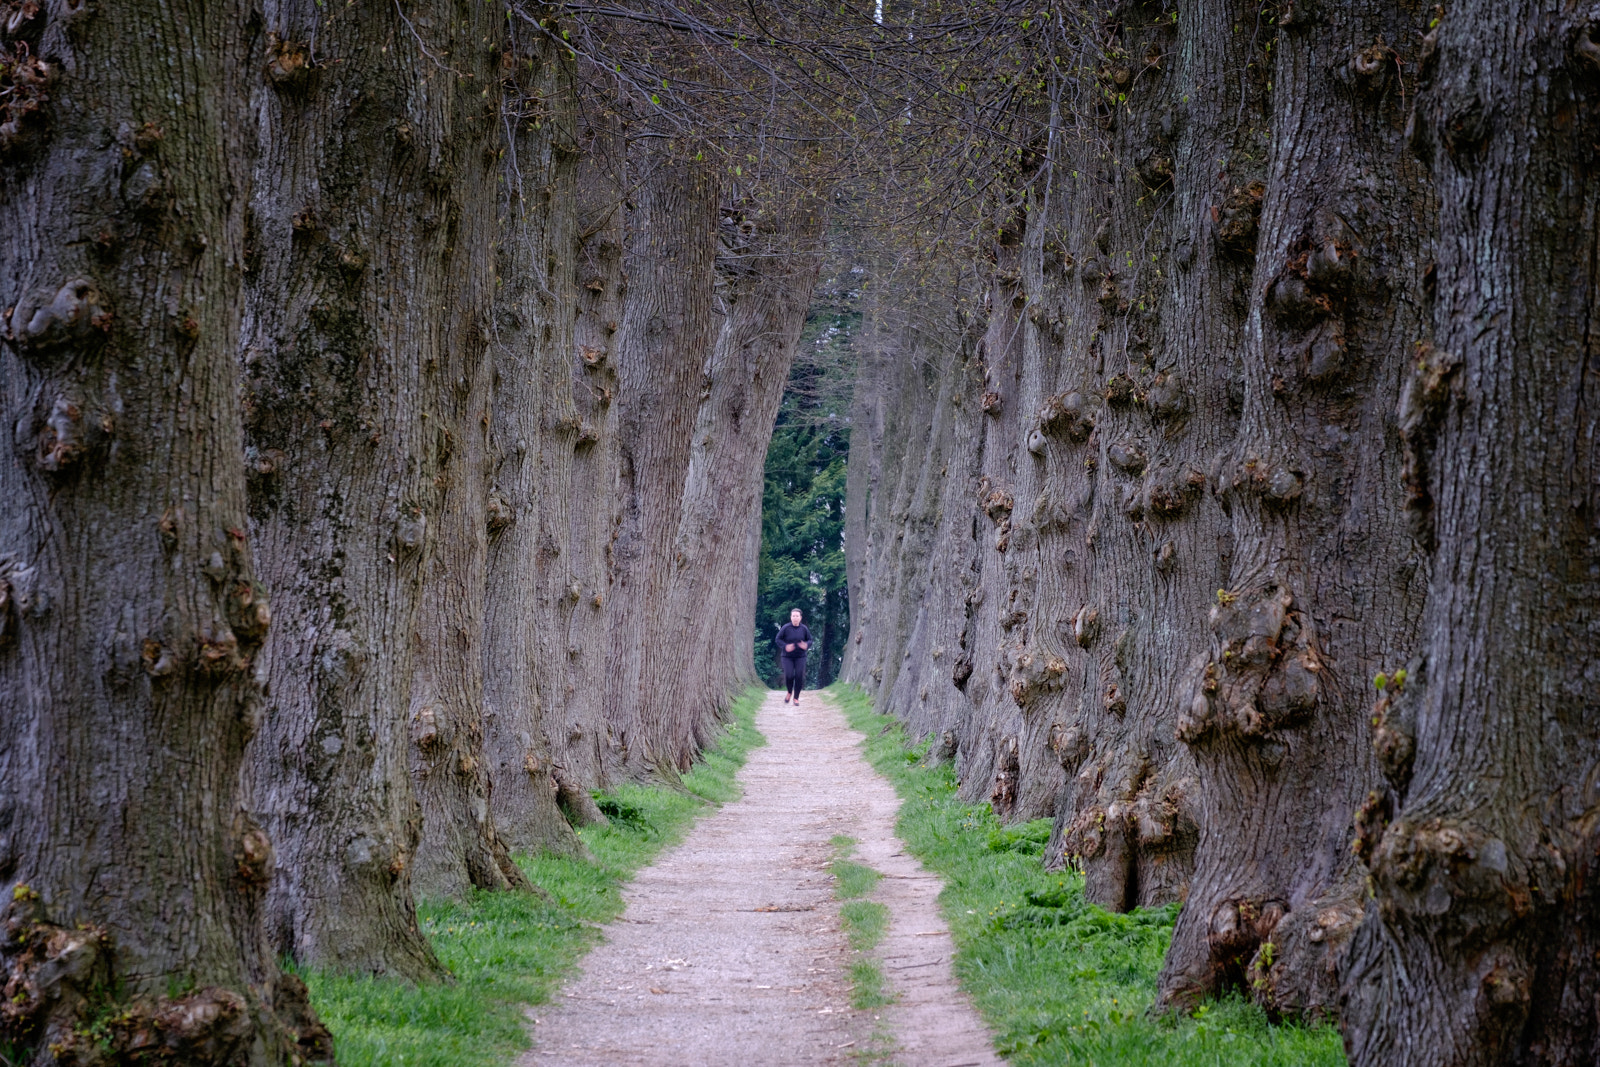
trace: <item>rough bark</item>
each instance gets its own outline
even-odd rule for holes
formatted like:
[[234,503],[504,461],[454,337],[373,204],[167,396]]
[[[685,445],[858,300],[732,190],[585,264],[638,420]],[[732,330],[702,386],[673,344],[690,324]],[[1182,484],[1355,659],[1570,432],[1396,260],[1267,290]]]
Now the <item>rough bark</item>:
[[1430,182],[1403,148],[1402,72],[1415,68],[1415,45],[1427,8],[1388,0],[1297,13],[1275,37],[1270,145],[1249,308],[1242,336],[1243,401],[1237,439],[1212,467],[1213,487],[1230,513],[1233,549],[1225,580],[1209,613],[1210,647],[1186,674],[1176,730],[1199,764],[1202,838],[1198,862],[1162,978],[1163,997],[1183,1005],[1224,986],[1244,983],[1268,1009],[1329,1014],[1337,1001],[1336,970],[1360,917],[1364,873],[1350,849],[1354,816],[1379,776],[1365,734],[1373,678],[1410,646],[1425,595],[1426,567],[1408,537],[1392,404],[1424,322],[1420,291],[1433,214]]
[[1061,275],[1071,279],[1059,317],[1069,353],[1082,346],[1087,363],[1064,376],[1036,410],[1047,454],[1082,455],[1061,467],[1044,541],[1079,579],[1045,570],[1040,588],[1066,599],[1050,621],[1077,651],[1076,714],[1056,719],[1050,746],[1068,773],[1055,819],[1065,857],[1083,865],[1091,898],[1114,908],[1162,903],[1183,895],[1199,837],[1199,786],[1192,761],[1172,737],[1179,678],[1173,670],[1203,648],[1202,607],[1218,586],[1230,546],[1221,507],[1203,489],[1209,460],[1232,439],[1238,336],[1251,249],[1226,246],[1212,217],[1217,203],[1255,177],[1251,160],[1262,152],[1260,85],[1250,71],[1253,44],[1234,27],[1236,11],[1180,6],[1176,25],[1145,8],[1127,12],[1121,35],[1101,71],[1102,94],[1127,93],[1124,104],[1097,115],[1115,160],[1077,159],[1112,194],[1101,199],[1081,186],[1064,196]]
[[258,95],[260,153],[252,212],[251,283],[244,346],[247,426],[254,472],[251,503],[261,576],[274,591],[282,625],[263,652],[270,686],[266,716],[250,753],[251,802],[285,860],[269,892],[269,931],[277,950],[322,967],[427,979],[442,971],[416,926],[411,880],[421,824],[408,769],[408,722],[422,594],[437,541],[445,471],[459,445],[447,414],[473,386],[445,375],[483,353],[485,234],[468,215],[486,206],[472,197],[488,177],[498,107],[488,94],[500,22],[485,4],[440,0],[407,12],[401,5],[326,9],[308,0],[289,0],[263,9],[271,50]]
[[[0,874],[6,901],[0,947],[7,997],[0,1009],[0,1042],[15,1063],[99,1062],[161,1056],[196,1064],[284,1064],[331,1059],[331,1040],[310,1012],[300,981],[279,972],[260,930],[261,890],[272,869],[272,843],[240,808],[239,767],[260,707],[255,658],[271,617],[249,553],[236,360],[248,166],[245,5],[150,2],[92,6],[70,1],[11,8],[0,46],[6,84],[0,113],[0,196],[8,223],[0,248],[5,324],[0,390],[9,447],[0,468],[0,831]],[[87,1037],[89,1022],[107,1021],[102,1036]]]
[[494,786],[492,809],[506,840],[519,851],[577,855],[582,848],[557,804],[558,781],[546,729],[568,676],[564,613],[579,607],[566,572],[575,548],[567,542],[574,443],[579,436],[571,376],[574,319],[578,308],[575,271],[577,150],[571,68],[546,42],[523,37],[512,51],[516,61],[505,104],[507,136],[495,324],[489,576],[484,727]]
[[491,371],[489,360],[471,355],[478,345],[456,345],[455,362],[471,362],[457,380],[470,383],[438,408],[443,422],[453,427],[454,445],[438,477],[444,488],[437,546],[429,565],[415,642],[416,662],[410,712],[411,772],[423,818],[412,883],[419,895],[460,896],[470,889],[531,889],[498,833],[490,805],[490,766],[485,760],[485,733],[491,689],[498,705],[509,697],[506,688],[526,679],[531,659],[498,640],[507,615],[522,608],[522,574],[505,574],[506,555],[498,552],[493,561],[500,568],[490,586],[490,525],[501,521],[508,503],[505,497],[492,497],[487,482]]
[[721,330],[703,372],[703,384],[682,495],[681,514],[662,618],[662,632],[671,636],[657,712],[668,755],[682,768],[713,738],[718,716],[736,687],[756,682],[749,623],[755,612],[763,478],[767,446],[805,320],[820,265],[819,247],[824,221],[821,202],[803,197],[772,213],[724,208],[721,217]]
[[1138,3],[1106,6],[1096,53],[1079,61],[1097,73],[1095,93],[1047,124],[1049,166],[1018,202],[1004,206],[978,346],[929,360],[935,377],[907,367],[855,419],[848,504],[852,638],[845,677],[875,687],[880,702],[956,757],[964,798],[989,800],[1004,819],[1056,816],[1049,859],[1083,866],[1090,899],[1115,909],[1188,898],[1162,981],[1170,1003],[1240,986],[1275,1012],[1327,1013],[1337,996],[1335,972],[1359,912],[1360,873],[1349,857],[1352,819],[1378,771],[1363,742],[1367,684],[1412,640],[1425,575],[1404,531],[1399,444],[1388,414],[1423,313],[1416,297],[1431,212],[1428,182],[1397,150],[1403,120],[1399,76],[1415,58],[1382,42],[1415,40],[1421,13],[1404,4],[1317,6],[1243,33],[1257,13],[1196,2],[1169,13]]
[[[437,373],[447,386],[432,414],[450,437],[435,482],[442,492],[436,547],[427,569],[415,645],[416,665],[410,704],[411,770],[423,819],[412,884],[418,894],[459,896],[471,887],[490,889],[531,888],[498,835],[488,800],[491,786],[483,739],[489,686],[526,681],[527,658],[493,640],[502,631],[485,629],[492,613],[496,623],[517,606],[524,587],[498,573],[490,590],[490,529],[507,519],[504,498],[491,493],[488,443],[492,409],[517,399],[501,395],[489,339],[489,315],[479,321],[463,321]],[[491,259],[496,239],[509,245],[516,230],[500,222],[493,170],[473,163],[454,184],[461,206],[454,267],[465,274],[462,296],[468,308],[482,312],[493,298]]]
[[[527,650],[513,646],[517,623],[507,616],[520,612],[529,586],[514,553],[495,552],[491,573],[490,535],[511,520],[509,500],[490,486],[490,438],[493,408],[526,411],[521,368],[502,366],[506,341],[516,345],[525,339],[500,337],[500,347],[492,346],[490,301],[509,297],[503,282],[510,272],[515,294],[540,282],[532,262],[494,270],[495,248],[522,251],[529,212],[511,217],[502,197],[523,191],[516,173],[470,161],[453,183],[459,211],[452,268],[462,275],[455,298],[464,302],[436,373],[445,386],[431,414],[449,440],[434,481],[441,495],[435,547],[425,573],[415,647],[416,664],[410,703],[411,771],[423,820],[412,885],[420,895],[460,896],[470,889],[530,889],[530,882],[512,860],[489,803],[491,766],[485,751],[486,717],[515,693],[532,697]],[[502,108],[503,82],[491,81],[487,64],[473,72],[487,82],[494,105]],[[481,42],[504,52],[517,70],[510,42],[502,35]],[[503,122],[496,122],[488,147],[503,148]],[[554,206],[545,202],[532,210],[544,215]]]
[[1417,534],[1432,550],[1431,583],[1415,658],[1377,705],[1374,741],[1391,789],[1364,811],[1361,849],[1370,858],[1372,894],[1344,976],[1346,1046],[1355,1065],[1591,1064],[1600,1050],[1600,990],[1595,893],[1600,882],[1597,663],[1596,447],[1593,405],[1596,290],[1596,122],[1600,115],[1600,11],[1529,0],[1519,3],[1455,2],[1425,40],[1412,141],[1432,169],[1440,206],[1432,338],[1415,350],[1397,410]]
[[551,571],[552,597],[540,671],[552,756],[579,804],[587,790],[603,784],[603,769],[618,764],[622,746],[605,718],[609,661],[608,622],[614,552],[624,503],[619,488],[620,451],[615,422],[619,387],[617,345],[627,284],[622,270],[627,166],[625,132],[603,109],[590,108],[579,131],[582,154],[577,167],[579,225],[571,246],[578,304],[564,382],[557,372],[556,387],[571,397],[572,411],[551,425],[546,468],[554,479],[548,495],[567,503],[550,518],[551,536],[563,545],[564,565]]
[[624,773],[675,772],[681,751],[662,711],[675,644],[687,638],[660,625],[675,553],[704,365],[716,337],[713,311],[719,190],[711,168],[682,160],[672,144],[658,136],[644,136],[629,142],[629,168],[640,177],[627,215],[623,261],[628,286],[614,349],[618,382],[614,419],[619,455],[618,492],[623,506],[611,550],[612,577],[606,601],[610,660],[605,673],[608,726],[619,744]]

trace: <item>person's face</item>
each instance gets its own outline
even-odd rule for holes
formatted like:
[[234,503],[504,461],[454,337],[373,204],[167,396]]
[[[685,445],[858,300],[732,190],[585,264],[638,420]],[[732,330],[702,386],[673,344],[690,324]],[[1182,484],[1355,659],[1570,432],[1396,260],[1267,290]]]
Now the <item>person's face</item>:
[[801,623],[802,613],[798,610],[793,610],[790,617],[792,625],[798,625]]

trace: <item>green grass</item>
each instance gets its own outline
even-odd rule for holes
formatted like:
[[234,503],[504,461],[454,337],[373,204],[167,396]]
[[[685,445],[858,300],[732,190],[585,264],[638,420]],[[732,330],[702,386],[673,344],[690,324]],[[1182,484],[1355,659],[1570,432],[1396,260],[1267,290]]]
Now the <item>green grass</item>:
[[841,919],[852,948],[862,951],[870,951],[880,943],[888,927],[889,911],[886,905],[875,901],[853,900],[844,904],[841,909]]
[[427,901],[419,903],[419,920],[434,949],[458,979],[455,983],[420,987],[393,980],[303,972],[314,1006],[334,1034],[340,1067],[499,1067],[529,1045],[523,1007],[547,1001],[600,936],[598,926],[614,919],[623,911],[621,888],[665,847],[682,839],[698,815],[739,795],[735,775],[749,750],[766,743],[754,726],[755,711],[766,691],[754,688],[731,705],[731,725],[721,740],[681,781],[686,791],[626,784],[598,798],[612,825],[578,831],[594,859],[583,861],[550,857],[517,857],[522,869],[551,896],[547,902],[529,894],[479,892],[465,902]]
[[835,895],[838,899],[845,900],[866,896],[873,890],[882,876],[876,870],[848,859],[852,853],[856,842],[850,837],[843,835],[835,835],[830,842],[834,847],[835,855],[830,864],[830,869],[836,880]]
[[927,765],[925,743],[912,746],[896,720],[874,713],[869,696],[854,687],[835,686],[827,690],[862,734],[868,760],[893,783],[903,802],[896,830],[910,851],[947,883],[939,901],[956,943],[955,974],[997,1036],[999,1050],[1016,1065],[1091,1064],[1095,1067],[1332,1067],[1346,1063],[1338,1033],[1329,1027],[1272,1026],[1260,1009],[1238,997],[1206,1004],[1190,1015],[1150,1015],[1158,974],[1177,914],[1177,905],[1114,915],[1086,902],[1079,875],[1045,873],[1039,860],[1049,831],[1049,820],[1002,828],[989,806],[959,802],[953,769],[947,764]]
[[852,1007],[859,1010],[870,1010],[892,1003],[894,998],[885,988],[885,980],[878,960],[864,954],[852,961],[849,970],[852,987],[850,1001]]
[[856,844],[855,839],[845,835],[835,835],[831,840],[835,854],[829,866],[835,878],[835,897],[845,901],[840,910],[841,923],[851,946],[857,953],[850,966],[851,1006],[861,1011],[881,1007],[893,1001],[893,996],[886,988],[880,963],[871,953],[886,932],[889,921],[889,909],[881,903],[862,899],[875,888],[882,875],[874,869],[850,860]]

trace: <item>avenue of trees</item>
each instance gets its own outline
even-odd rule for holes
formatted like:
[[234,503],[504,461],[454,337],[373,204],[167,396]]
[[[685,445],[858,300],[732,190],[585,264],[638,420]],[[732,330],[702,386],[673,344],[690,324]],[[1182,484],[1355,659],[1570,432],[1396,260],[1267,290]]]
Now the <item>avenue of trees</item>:
[[11,1064],[134,1062],[288,1064],[330,1059],[330,1038],[279,961],[428,982],[448,977],[416,924],[415,894],[531,890],[510,852],[580,850],[571,824],[603,818],[589,791],[620,779],[676,776],[711,735],[730,692],[755,680],[750,641],[764,451],[817,272],[822,206],[791,187],[780,212],[707,141],[673,133],[662,114],[562,45],[566,24],[554,10],[466,0],[390,3],[22,1],[0,5],[0,196],[10,216],[0,256],[5,322],[0,388],[8,444],[0,476],[0,869],[5,895],[0,1051]]
[[[1600,282],[1600,8],[1559,0],[746,1],[0,0],[0,403],[8,449],[0,460],[0,1051],[10,1063],[293,1064],[333,1060],[332,1042],[282,962],[424,982],[448,979],[416,924],[415,895],[532,891],[511,853],[582,850],[572,825],[603,819],[590,791],[625,779],[674,779],[712,736],[730,692],[753,680],[759,559],[810,568],[849,618],[841,671],[955,762],[964,793],[1010,819],[1055,818],[1049,862],[1081,868],[1092,900],[1111,909],[1184,901],[1160,985],[1163,1010],[1237,990],[1279,1017],[1330,1017],[1361,1067],[1591,1064],[1600,1054],[1600,520],[1590,347]],[[791,517],[762,529],[767,447],[823,264],[852,277],[848,440],[798,394],[779,429]]]

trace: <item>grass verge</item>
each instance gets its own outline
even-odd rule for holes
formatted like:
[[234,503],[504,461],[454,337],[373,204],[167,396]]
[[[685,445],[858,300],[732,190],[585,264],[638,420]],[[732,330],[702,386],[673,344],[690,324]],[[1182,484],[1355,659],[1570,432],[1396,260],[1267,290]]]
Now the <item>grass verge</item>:
[[881,966],[875,958],[863,954],[852,961],[849,970],[852,987],[850,1001],[852,1007],[858,1010],[868,1010],[880,1008],[893,1002],[893,997],[885,987],[885,981]]
[[939,902],[957,945],[955,974],[997,1036],[998,1049],[1015,1065],[1093,1064],[1097,1067],[1288,1067],[1336,1067],[1345,1063],[1339,1035],[1330,1027],[1273,1026],[1256,1006],[1236,997],[1203,1005],[1191,1015],[1150,1017],[1157,977],[1177,914],[1176,905],[1115,915],[1086,902],[1080,875],[1045,873],[1039,860],[1049,833],[1049,820],[1002,828],[989,806],[958,801],[953,767],[925,763],[926,743],[912,745],[896,719],[874,713],[870,698],[856,687],[835,685],[826,692],[841,705],[852,727],[864,734],[866,757],[895,787],[903,802],[896,830],[910,851],[947,883]]
[[699,813],[740,795],[735,776],[750,750],[765,743],[753,720],[766,690],[754,688],[733,702],[729,729],[681,781],[688,792],[626,784],[599,799],[612,825],[578,831],[594,858],[590,861],[520,856],[518,862],[531,879],[551,896],[548,902],[527,894],[478,892],[465,901],[422,901],[417,908],[423,931],[458,980],[453,984],[420,987],[389,979],[348,977],[303,970],[314,1006],[334,1034],[340,1067],[498,1067],[528,1046],[524,1007],[546,1002],[600,937],[598,926],[614,919],[622,912],[621,888],[664,848],[682,839]]
[[[848,969],[851,985],[850,1005],[857,1010],[868,1011],[882,1008],[894,1002],[895,996],[888,986],[880,961],[873,952],[887,931],[890,916],[888,907],[880,902],[863,899],[873,891],[882,877],[880,872],[850,859],[857,842],[847,835],[835,835],[831,840],[835,854],[829,865],[835,879],[835,896],[844,902],[840,909],[841,924],[855,954]],[[873,1015],[874,1028],[862,1047],[853,1051],[850,1058],[861,1067],[880,1067],[892,1063],[897,1044],[879,1015]]]

